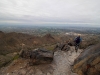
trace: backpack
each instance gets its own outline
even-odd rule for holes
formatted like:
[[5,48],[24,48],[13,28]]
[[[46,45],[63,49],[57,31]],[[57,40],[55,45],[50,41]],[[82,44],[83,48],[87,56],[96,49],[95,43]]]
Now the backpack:
[[80,43],[81,40],[80,37],[77,37],[75,41],[76,43]]

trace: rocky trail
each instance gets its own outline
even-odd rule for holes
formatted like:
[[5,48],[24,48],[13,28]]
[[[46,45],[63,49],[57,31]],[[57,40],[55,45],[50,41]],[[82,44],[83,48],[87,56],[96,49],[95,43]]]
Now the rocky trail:
[[72,46],[69,51],[65,51],[57,50],[54,54],[54,58],[52,63],[50,64],[45,64],[30,66],[28,62],[30,60],[26,59],[28,60],[21,58],[14,61],[7,67],[2,68],[0,71],[0,75],[77,75],[77,74],[72,72],[72,70],[71,65],[72,65],[74,61],[79,55],[83,50],[81,49],[80,48],[76,54],[74,47]]
[[82,51],[82,50],[79,49],[78,53],[77,54],[74,50],[74,46],[73,48],[72,46],[68,52],[60,51],[55,52],[54,59],[54,61],[56,65],[55,69],[53,73],[53,75],[78,75],[74,73],[73,74],[71,67],[71,66],[73,63],[75,59],[76,58],[77,58]]

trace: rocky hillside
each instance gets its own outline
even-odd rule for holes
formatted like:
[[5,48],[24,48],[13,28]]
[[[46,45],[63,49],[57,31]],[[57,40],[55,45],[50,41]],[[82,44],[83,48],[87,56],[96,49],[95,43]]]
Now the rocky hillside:
[[0,32],[0,55],[6,55],[6,54],[18,51],[20,51],[22,47],[22,44],[24,44],[26,48],[33,48],[37,46],[42,46],[44,44],[52,44],[57,42],[59,40],[55,40],[57,39],[55,38],[50,34],[48,34],[42,37],[35,36],[26,34],[12,32],[10,33],[5,33],[1,31]]
[[[0,67],[2,67],[0,70],[0,75],[100,75],[100,44],[94,45],[90,42],[92,41],[90,39],[87,44],[87,41],[83,41],[81,47],[81,48],[85,48],[90,45],[93,45],[84,50],[80,48],[76,54],[73,44],[74,46],[73,40],[74,39],[70,40],[67,39],[67,42],[70,46],[65,46],[63,45],[67,43],[62,44],[57,44],[56,46],[56,43],[64,39],[62,39],[60,40],[57,36],[55,37],[50,34],[46,34],[46,35],[42,37],[31,35],[19,33],[11,32],[13,33],[5,33],[1,31],[0,32]],[[43,48],[47,49],[45,50],[38,50],[40,47]],[[23,54],[22,55],[20,58],[18,54],[19,52]],[[93,44],[95,40],[96,39],[93,39]],[[34,49],[37,48],[39,48],[38,49]],[[25,52],[22,51],[25,50]],[[37,59],[39,60],[34,60]],[[10,62],[13,61],[12,63]],[[48,61],[49,63],[46,62]],[[63,46],[63,50],[62,48]],[[53,51],[50,51],[51,50]],[[21,51],[23,52],[20,52]],[[48,59],[49,58],[51,59]]]
[[14,61],[7,67],[5,67],[0,70],[0,74],[3,75],[77,75],[77,74],[72,72],[71,68],[71,64],[72,65],[74,61],[79,55],[83,50],[79,49],[77,53],[75,52],[74,47],[70,47],[70,50],[64,51],[59,50],[59,49],[54,52],[54,54],[52,62],[48,64],[31,65],[30,66],[29,60],[30,62],[30,59],[22,58],[20,58]]
[[75,61],[74,63],[73,70],[75,72],[79,74],[77,75],[100,75],[100,44],[96,44],[98,45],[91,46],[84,50],[78,57]]
[[51,44],[57,43],[55,42],[60,41],[54,37],[50,34],[48,34],[42,37],[40,37],[32,35],[25,34],[13,32],[9,33],[5,33],[1,31],[0,32],[0,67],[4,66],[11,61],[17,57],[17,53],[23,48],[27,50],[28,50],[40,47],[41,45],[41,47],[46,45],[48,44],[52,45]]
[[[50,52],[45,50],[36,50],[38,49],[31,51],[33,52],[27,52],[25,53],[24,51],[23,55],[26,55],[19,58],[18,59],[13,61],[9,66],[1,68],[0,70],[0,74],[3,75],[100,75],[100,44],[95,45],[91,46],[84,50],[83,49],[79,49],[77,53],[76,54],[74,46],[65,47],[69,49],[65,49],[65,48],[61,50],[60,46],[57,50],[55,50],[53,54],[52,54],[51,50]],[[42,60],[44,61],[44,57],[46,57],[45,61],[46,59],[47,61],[41,63],[41,59]],[[49,63],[45,63],[49,60],[50,60]],[[48,57],[53,58],[51,59],[47,59],[50,58]],[[31,53],[32,55],[30,58]],[[42,55],[41,53],[42,51]],[[34,63],[35,61],[35,65]],[[49,57],[48,56],[49,54]],[[23,57],[25,58],[22,58]],[[34,60],[35,59],[37,60]],[[39,64],[36,64],[37,63]]]

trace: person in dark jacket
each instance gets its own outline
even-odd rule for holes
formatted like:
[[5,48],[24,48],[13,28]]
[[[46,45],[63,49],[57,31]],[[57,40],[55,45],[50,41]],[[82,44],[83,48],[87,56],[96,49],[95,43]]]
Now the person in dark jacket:
[[79,46],[82,41],[82,39],[79,35],[78,37],[76,37],[74,41],[75,43],[75,49],[77,53]]

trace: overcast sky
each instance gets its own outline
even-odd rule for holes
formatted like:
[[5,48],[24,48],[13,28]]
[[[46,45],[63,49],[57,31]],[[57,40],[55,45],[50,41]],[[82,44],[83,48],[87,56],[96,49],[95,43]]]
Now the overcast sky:
[[16,24],[21,25],[21,24],[25,25],[23,24],[30,25],[41,25],[46,24],[46,25],[50,24],[52,25],[56,24],[60,25],[64,24],[65,25],[73,24],[74,25],[78,24],[80,25],[84,24],[89,25],[96,25],[100,26],[100,0],[0,0],[0,25],[3,24],[11,24],[15,25]]

